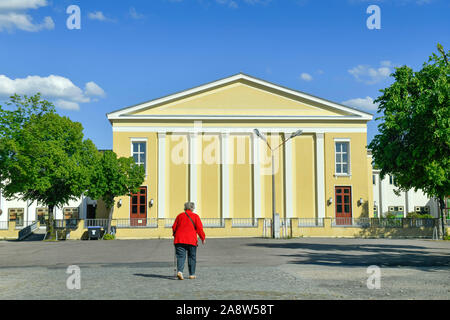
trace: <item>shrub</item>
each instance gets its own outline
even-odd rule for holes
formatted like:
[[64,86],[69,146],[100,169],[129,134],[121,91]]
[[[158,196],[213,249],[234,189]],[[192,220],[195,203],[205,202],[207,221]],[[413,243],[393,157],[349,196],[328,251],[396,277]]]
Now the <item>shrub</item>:
[[115,235],[110,234],[106,234],[103,236],[103,240],[115,240]]

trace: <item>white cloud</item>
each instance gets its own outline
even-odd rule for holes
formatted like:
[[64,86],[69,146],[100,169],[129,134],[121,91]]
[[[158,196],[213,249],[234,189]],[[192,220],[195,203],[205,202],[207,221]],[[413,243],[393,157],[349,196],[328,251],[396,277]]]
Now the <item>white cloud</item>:
[[103,13],[104,12],[98,11],[96,12],[92,12],[88,13],[88,18],[92,20],[97,20],[102,21],[106,20],[106,18]]
[[312,79],[313,79],[311,75],[307,73],[302,73],[300,76],[301,79],[305,81],[312,81]]
[[103,89],[93,82],[86,83],[84,91],[73,83],[70,79],[55,75],[51,75],[47,77],[31,76],[24,78],[11,79],[4,75],[0,75],[0,97],[6,98],[14,94],[25,95],[33,95],[39,92],[47,99],[54,101],[56,106],[64,109],[75,110],[79,110],[80,108],[79,103],[91,103],[91,97],[105,97],[106,95]]
[[236,1],[232,0],[216,0],[216,2],[222,5],[226,5],[231,8],[238,8],[238,5]]
[[48,5],[47,0],[1,0],[0,3],[0,11],[14,11],[21,10],[36,9],[40,7],[44,7]]
[[56,107],[62,109],[67,110],[78,111],[80,110],[80,106],[79,103],[68,101],[59,99],[54,102],[54,103]]
[[86,96],[90,96],[105,97],[106,95],[103,89],[95,83],[93,82],[87,82],[85,86],[85,94]]
[[392,69],[392,63],[386,60],[380,62],[380,67],[376,68],[366,65],[359,65],[353,68],[348,70],[349,73],[353,75],[356,80],[368,84],[373,84],[378,83],[385,80],[389,77],[392,72],[391,67]]
[[142,14],[138,13],[134,7],[131,7],[129,10],[129,15],[132,19],[139,20],[144,18],[146,17]]
[[56,27],[52,18],[48,16],[44,18],[43,22],[34,24],[33,19],[26,11],[32,9],[36,9],[47,6],[48,2],[45,0],[0,0],[0,32],[5,30],[11,32],[16,29],[31,32],[37,32],[43,30],[51,30]]
[[379,104],[373,102],[375,101],[370,97],[368,96],[365,98],[358,98],[352,99],[342,102],[343,105],[347,105],[347,106],[359,109],[363,109],[372,111],[376,111],[378,108]]
[[9,12],[4,14],[0,13],[0,31],[6,30],[11,31],[17,29],[24,31],[33,32],[37,32],[43,30],[50,30],[54,29],[55,25],[51,17],[45,17],[43,22],[39,24],[33,24],[33,18],[26,14],[11,12]]

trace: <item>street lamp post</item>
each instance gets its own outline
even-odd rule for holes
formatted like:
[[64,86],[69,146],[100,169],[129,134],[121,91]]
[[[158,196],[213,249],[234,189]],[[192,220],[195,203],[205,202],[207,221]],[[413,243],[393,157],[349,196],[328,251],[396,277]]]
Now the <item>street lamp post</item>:
[[272,166],[272,229],[272,238],[275,238],[275,227],[274,229],[276,210],[276,202],[275,181],[275,175],[274,156],[274,152],[284,145],[285,143],[291,139],[301,135],[304,132],[301,130],[299,130],[291,134],[291,136],[287,139],[282,142],[279,146],[274,149],[271,147],[267,139],[258,129],[254,129],[254,133],[257,134],[255,135],[265,141],[268,147],[271,152]]

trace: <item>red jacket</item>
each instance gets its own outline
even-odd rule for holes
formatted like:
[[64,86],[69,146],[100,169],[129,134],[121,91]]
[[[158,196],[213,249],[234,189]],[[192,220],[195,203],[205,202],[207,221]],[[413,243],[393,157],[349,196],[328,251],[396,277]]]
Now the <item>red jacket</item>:
[[[172,227],[173,231],[174,238],[174,244],[186,244],[198,246],[197,233],[203,242],[205,239],[205,234],[203,230],[203,226],[200,217],[196,214],[189,210],[186,210],[186,212],[180,213],[177,217]],[[189,218],[186,213],[190,216],[196,227],[196,231],[194,226]]]

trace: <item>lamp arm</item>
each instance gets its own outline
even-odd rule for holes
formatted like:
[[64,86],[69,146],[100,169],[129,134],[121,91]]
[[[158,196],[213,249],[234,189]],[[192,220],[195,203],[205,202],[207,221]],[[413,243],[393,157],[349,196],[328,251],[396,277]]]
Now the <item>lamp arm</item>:
[[285,144],[285,143],[291,139],[291,137],[282,142],[279,146],[272,150],[275,151]]

